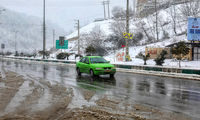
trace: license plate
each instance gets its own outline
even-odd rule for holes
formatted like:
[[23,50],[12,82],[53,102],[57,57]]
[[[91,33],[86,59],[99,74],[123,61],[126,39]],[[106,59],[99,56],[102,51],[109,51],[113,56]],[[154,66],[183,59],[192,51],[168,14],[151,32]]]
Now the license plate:
[[111,70],[105,70],[105,72],[111,72]]

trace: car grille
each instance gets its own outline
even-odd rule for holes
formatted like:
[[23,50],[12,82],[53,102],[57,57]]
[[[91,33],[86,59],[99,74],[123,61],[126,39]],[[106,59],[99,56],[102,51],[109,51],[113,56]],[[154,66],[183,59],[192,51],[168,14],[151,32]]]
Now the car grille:
[[104,67],[105,70],[110,70],[112,68],[110,67]]

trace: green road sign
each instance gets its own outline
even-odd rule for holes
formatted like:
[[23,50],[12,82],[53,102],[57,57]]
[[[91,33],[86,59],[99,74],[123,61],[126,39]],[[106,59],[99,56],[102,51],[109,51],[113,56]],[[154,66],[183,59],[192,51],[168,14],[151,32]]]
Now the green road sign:
[[64,40],[64,44],[60,44],[59,40],[56,40],[56,49],[68,49],[68,40]]

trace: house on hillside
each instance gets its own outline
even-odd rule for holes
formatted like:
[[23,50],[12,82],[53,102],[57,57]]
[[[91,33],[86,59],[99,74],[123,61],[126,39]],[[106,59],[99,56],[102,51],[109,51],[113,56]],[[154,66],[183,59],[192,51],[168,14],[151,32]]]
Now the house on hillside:
[[[200,42],[198,41],[194,41],[190,42],[185,43],[189,46],[190,50],[189,54],[185,56],[186,59],[192,61],[200,61]],[[178,43],[174,43],[172,44],[171,44],[165,47],[172,47],[176,45]]]
[[[153,59],[157,58],[158,54],[159,56],[162,51],[163,50],[167,51],[167,53],[166,58],[169,59],[173,59],[177,57],[174,54],[173,56],[170,50],[172,46],[173,48],[176,44],[177,46],[177,43],[172,43],[174,44],[171,44],[167,46],[162,48],[156,47],[147,47],[146,46],[145,51],[146,56],[149,52],[150,56],[150,58]],[[198,41],[194,41],[196,42],[189,42],[185,43],[189,46],[190,50],[189,52],[186,56],[185,55],[183,59],[191,61],[200,61],[200,42]]]

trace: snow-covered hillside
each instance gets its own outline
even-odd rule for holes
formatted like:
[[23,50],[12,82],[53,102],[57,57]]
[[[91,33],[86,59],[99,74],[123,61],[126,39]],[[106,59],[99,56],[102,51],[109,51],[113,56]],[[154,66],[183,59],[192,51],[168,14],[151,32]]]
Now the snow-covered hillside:
[[[181,41],[186,41],[187,39],[186,33],[187,29],[187,17],[185,17],[181,10],[184,5],[180,4],[179,4],[166,9],[161,9],[163,10],[158,11],[158,40],[156,38],[156,33],[155,29],[156,25],[155,23],[156,19],[155,14],[149,15],[148,17],[142,18],[132,19],[130,22],[130,30],[134,35],[138,33],[139,32],[143,34],[143,38],[141,39],[139,44],[136,45],[138,46],[131,46],[129,50],[129,52],[132,58],[133,58],[140,52],[144,52],[146,46],[151,47],[164,47],[172,43],[178,42]],[[114,34],[111,28],[112,23],[116,21],[114,20],[107,20],[105,21],[95,22],[88,25],[82,28],[81,29],[81,35],[86,33],[88,34],[92,32],[94,27],[97,26],[104,32],[107,37],[112,34]],[[73,42],[70,42],[69,45],[73,50],[77,50],[77,41]],[[75,32],[67,36],[67,38],[77,37],[77,31],[75,31]],[[110,53],[111,57],[113,55],[113,51],[111,51]],[[107,45],[108,43],[104,42],[103,44]],[[83,51],[86,46],[82,47],[84,49],[80,50]],[[173,14],[175,10],[176,14]],[[117,51],[123,51],[121,50],[123,49],[119,50]],[[82,40],[82,38],[79,39]],[[176,15],[175,17],[173,16]],[[175,25],[174,23],[175,20]],[[85,41],[80,41],[83,42]]]
[[[19,52],[31,51],[32,52],[34,50],[41,50],[42,48],[43,39],[42,34],[42,19],[40,18],[35,17],[26,15],[26,14],[19,13],[12,11],[9,10],[5,8],[7,10],[5,11],[0,14],[0,41],[1,45],[3,42],[5,45],[5,50],[3,51],[11,51],[11,52],[15,51],[15,42],[16,44],[16,50]],[[53,37],[52,32],[54,28],[56,32],[56,37],[57,39],[59,35],[64,35],[64,30],[50,22],[45,23],[48,25],[46,26],[47,32],[46,39],[47,47],[48,49],[53,46]],[[1,6],[0,9],[4,9]]]

